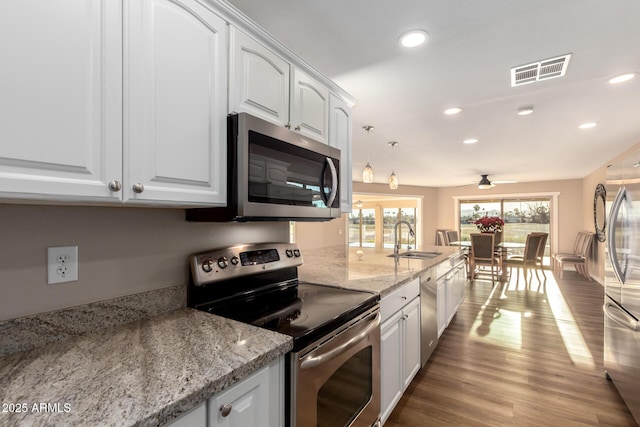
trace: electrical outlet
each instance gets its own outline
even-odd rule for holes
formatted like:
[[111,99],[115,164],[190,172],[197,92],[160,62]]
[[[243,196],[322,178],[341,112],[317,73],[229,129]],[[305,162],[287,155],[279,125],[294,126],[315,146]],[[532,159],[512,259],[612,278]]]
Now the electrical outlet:
[[53,284],[77,281],[78,279],[78,246],[65,246],[63,247],[49,247],[47,251],[47,276],[48,284]]

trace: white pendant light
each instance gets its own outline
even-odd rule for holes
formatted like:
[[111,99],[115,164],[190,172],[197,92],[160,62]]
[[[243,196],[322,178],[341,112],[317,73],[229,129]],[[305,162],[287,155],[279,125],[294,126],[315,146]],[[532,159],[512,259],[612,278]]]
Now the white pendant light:
[[362,174],[364,183],[373,183],[373,170],[370,164],[369,153],[370,145],[369,136],[370,132],[375,128],[369,125],[366,125],[361,128],[367,132],[367,163],[364,169]]
[[[399,184],[397,174],[396,176],[395,171],[391,170],[393,171],[389,177],[389,188],[394,190],[397,189]],[[392,149],[398,144],[400,144],[396,141],[392,141],[388,143],[392,148]]]

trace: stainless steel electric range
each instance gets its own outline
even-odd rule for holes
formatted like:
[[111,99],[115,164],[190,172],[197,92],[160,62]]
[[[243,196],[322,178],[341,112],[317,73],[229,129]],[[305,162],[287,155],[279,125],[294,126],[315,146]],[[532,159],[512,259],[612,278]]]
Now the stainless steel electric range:
[[191,277],[188,293],[188,306],[292,336],[295,345],[286,360],[287,426],[292,427],[341,426],[366,427],[379,425],[380,405],[380,319],[378,294],[298,281],[297,267],[303,264],[303,256],[295,243],[262,243],[221,248],[193,255],[190,259]]

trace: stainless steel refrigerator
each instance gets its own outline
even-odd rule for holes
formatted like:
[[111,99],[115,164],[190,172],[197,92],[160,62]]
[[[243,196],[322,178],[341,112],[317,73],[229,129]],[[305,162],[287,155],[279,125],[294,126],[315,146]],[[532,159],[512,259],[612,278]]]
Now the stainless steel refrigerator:
[[605,232],[606,240],[604,323],[604,365],[608,376],[613,382],[636,420],[640,425],[640,240],[640,152],[621,162],[612,165],[607,169],[606,197],[609,210]]

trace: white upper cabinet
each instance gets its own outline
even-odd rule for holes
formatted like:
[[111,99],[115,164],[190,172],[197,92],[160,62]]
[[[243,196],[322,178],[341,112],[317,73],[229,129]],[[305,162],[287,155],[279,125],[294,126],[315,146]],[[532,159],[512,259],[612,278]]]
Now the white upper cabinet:
[[230,31],[231,55],[229,79],[229,112],[246,112],[262,119],[284,126],[288,125],[289,121],[290,85],[290,64],[257,41],[231,26]]
[[3,0],[0,16],[0,50],[1,54],[0,79],[2,86],[0,100],[0,197],[21,199],[92,200],[119,200],[121,194],[109,191],[108,182],[122,177],[121,101],[122,85],[122,47],[121,2],[109,0],[68,1],[64,0]]
[[126,2],[124,42],[124,165],[125,175],[124,200],[130,203],[174,202],[178,204],[212,204],[226,202],[226,175],[227,23],[195,0],[144,0]]
[[229,96],[229,112],[245,112],[277,124],[288,127],[294,131],[324,143],[328,143],[329,115],[329,88],[295,66],[261,42],[231,26],[231,50]]
[[329,93],[328,89],[299,69],[294,68],[293,92],[290,117],[291,117],[291,128],[295,131],[321,142],[327,143],[328,139],[328,125]]
[[352,129],[351,110],[345,101],[330,93],[329,104],[329,145],[333,146],[341,150],[340,166],[340,196],[341,212],[351,212],[352,208],[352,173],[351,169],[352,161],[351,147]]

